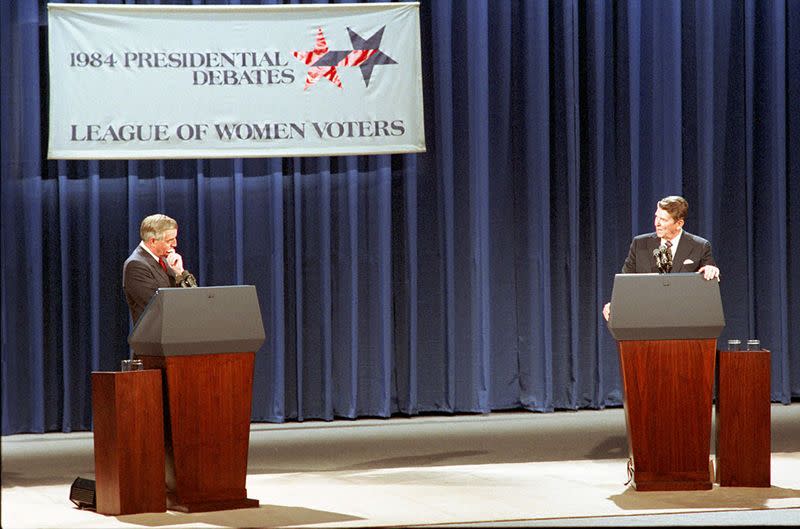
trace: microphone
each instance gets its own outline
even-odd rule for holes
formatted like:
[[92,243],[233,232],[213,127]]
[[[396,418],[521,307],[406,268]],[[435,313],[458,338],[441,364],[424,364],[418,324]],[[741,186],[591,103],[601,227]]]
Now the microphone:
[[661,274],[668,273],[672,270],[672,263],[671,254],[668,247],[663,245],[653,251],[653,255],[656,261],[657,268]]
[[660,248],[657,248],[653,250],[653,256],[655,260],[659,273],[661,274],[665,273],[663,267],[662,260],[663,254]]
[[198,285],[196,279],[193,274],[189,273],[188,274],[184,281],[184,285],[189,287],[191,288],[198,287]]

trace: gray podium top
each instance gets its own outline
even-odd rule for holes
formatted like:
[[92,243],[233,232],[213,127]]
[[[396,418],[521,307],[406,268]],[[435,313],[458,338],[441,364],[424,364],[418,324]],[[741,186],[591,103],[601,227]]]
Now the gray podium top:
[[187,288],[161,288],[154,295],[128,338],[129,343],[135,353],[141,355],[165,356],[258,351],[265,339],[263,323],[255,287],[251,285]]
[[718,280],[705,280],[700,273],[676,273],[672,274],[616,274],[611,301],[611,311],[608,326],[613,337],[617,340],[717,339],[725,325]]

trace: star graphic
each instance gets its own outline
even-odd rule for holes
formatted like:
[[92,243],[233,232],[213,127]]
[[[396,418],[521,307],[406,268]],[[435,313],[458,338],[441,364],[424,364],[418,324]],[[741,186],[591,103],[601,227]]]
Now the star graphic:
[[347,28],[354,50],[366,51],[370,52],[368,56],[363,59],[360,64],[361,73],[367,87],[369,86],[373,68],[377,65],[398,64],[395,60],[385,54],[379,49],[385,27],[384,25],[374,34],[369,38],[365,40],[349,27]]
[[326,78],[335,85],[341,89],[342,83],[335,65],[328,64],[319,61],[329,53],[328,46],[322,28],[318,28],[314,49],[307,52],[297,51],[293,51],[293,56],[310,67],[307,73],[304,90],[307,89],[321,78]]
[[351,29],[347,28],[353,48],[352,50],[329,50],[322,28],[318,28],[314,50],[308,51],[293,51],[293,56],[310,67],[307,73],[304,90],[308,89],[322,78],[326,78],[336,86],[342,89],[342,85],[337,68],[344,67],[360,67],[365,84],[368,88],[371,79],[373,68],[377,65],[398,64],[395,60],[382,52],[379,47],[385,27],[385,25],[369,38],[364,39]]

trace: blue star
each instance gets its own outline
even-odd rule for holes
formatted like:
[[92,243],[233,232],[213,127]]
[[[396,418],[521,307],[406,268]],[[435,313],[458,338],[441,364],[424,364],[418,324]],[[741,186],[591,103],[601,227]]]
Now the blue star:
[[385,26],[383,26],[377,32],[367,39],[364,39],[349,27],[347,28],[351,41],[354,50],[376,50],[371,56],[360,64],[359,68],[361,69],[362,76],[367,87],[369,86],[373,68],[377,65],[398,64],[395,60],[382,52],[379,48]]

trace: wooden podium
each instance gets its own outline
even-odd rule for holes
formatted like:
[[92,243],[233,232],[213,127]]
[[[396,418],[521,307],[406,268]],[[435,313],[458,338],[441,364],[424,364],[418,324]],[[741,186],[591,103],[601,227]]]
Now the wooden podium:
[[624,394],[624,403],[630,459],[629,470],[632,486],[639,491],[701,490],[711,489],[713,485],[713,465],[710,458],[712,405],[717,337],[725,324],[717,281],[706,281],[700,274],[618,274],[615,279],[609,328],[618,342]]
[[710,458],[712,403],[716,339],[703,340],[619,341],[619,351],[623,382],[628,441],[633,467],[633,484],[638,491],[666,490],[700,490],[712,488],[713,476],[709,466]]
[[170,510],[198,512],[257,507],[260,501],[247,497],[246,484],[254,362],[255,353],[264,341],[264,330],[255,289],[251,286],[212,287],[159,289],[128,338],[137,359],[141,359],[146,369],[159,369],[163,375],[167,505]]
[[96,500],[97,513],[109,515],[118,515],[166,511],[164,472],[165,466],[161,376],[159,371],[147,370],[128,372],[92,372],[92,399],[94,430],[94,445]]
[[771,487],[771,441],[770,350],[753,351],[719,351],[719,357],[716,412],[716,478],[721,486],[756,487]]

